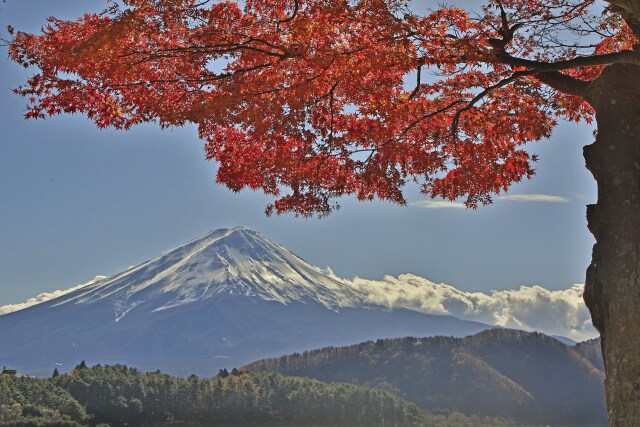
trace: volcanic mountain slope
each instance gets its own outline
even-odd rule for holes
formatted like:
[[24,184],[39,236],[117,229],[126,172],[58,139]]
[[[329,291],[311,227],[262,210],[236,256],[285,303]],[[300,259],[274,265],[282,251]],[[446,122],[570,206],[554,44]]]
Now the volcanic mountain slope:
[[53,300],[0,317],[0,363],[15,366],[27,373],[46,376],[56,366],[69,369],[82,360],[92,363],[124,363],[145,370],[160,370],[179,375],[198,374],[209,375],[224,367],[230,368],[262,358],[329,345],[345,345],[371,339],[412,335],[436,335],[467,336],[489,326],[448,316],[428,315],[404,309],[389,310],[383,307],[364,303],[363,295],[254,231],[239,227],[211,232],[157,258]]
[[251,371],[275,371],[288,375],[310,377],[329,382],[345,382],[376,387],[391,391],[425,409],[432,411],[459,411],[463,413],[514,418],[526,423],[561,425],[606,425],[607,421],[603,383],[604,373],[579,351],[543,334],[503,329],[494,329],[481,332],[474,336],[459,339],[446,337],[408,338],[372,341],[346,347],[332,347],[255,362],[242,368]]

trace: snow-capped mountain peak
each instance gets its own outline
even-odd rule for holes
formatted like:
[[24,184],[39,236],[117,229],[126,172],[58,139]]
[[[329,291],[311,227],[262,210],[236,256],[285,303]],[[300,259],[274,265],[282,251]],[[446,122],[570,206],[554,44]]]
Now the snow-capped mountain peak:
[[312,265],[255,231],[242,227],[212,231],[156,258],[67,295],[57,302],[56,306],[69,303],[88,304],[106,300],[113,303],[116,320],[120,319],[136,307],[144,305],[148,310],[159,311],[227,294],[248,296],[286,304],[293,302],[317,302],[332,310],[355,306],[363,300],[363,295],[352,288],[328,276],[319,268]]
[[49,376],[53,365],[70,370],[79,360],[106,364],[123,363],[144,370],[155,370],[182,375],[208,375],[222,368],[237,367],[258,359],[332,345],[343,345],[386,337],[443,335],[464,336],[486,329],[487,325],[458,319],[450,316],[431,315],[400,308],[393,309],[368,300],[362,291],[308,263],[255,231],[240,227],[210,232],[160,256],[113,276],[91,283],[55,298],[16,312],[0,316],[0,343],[11,343],[0,347],[0,360],[19,361],[22,371]]

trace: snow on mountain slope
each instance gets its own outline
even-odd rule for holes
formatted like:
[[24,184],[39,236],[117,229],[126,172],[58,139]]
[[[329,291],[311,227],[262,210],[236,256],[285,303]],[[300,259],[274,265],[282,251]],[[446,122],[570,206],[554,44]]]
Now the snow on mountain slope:
[[103,279],[48,301],[0,316],[0,364],[15,366],[27,374],[48,376],[56,365],[62,370],[69,370],[81,360],[104,364],[123,363],[144,370],[156,370],[179,375],[211,375],[221,368],[233,368],[263,358],[320,347],[351,344],[372,339],[408,336],[465,336],[486,329],[488,325],[444,315],[431,315],[400,308],[394,309],[367,301],[362,291],[308,263],[256,232],[241,227],[211,232],[163,255],[111,277]]
[[337,311],[341,308],[355,306],[364,299],[364,294],[323,273],[321,269],[310,264],[256,232],[242,227],[226,230],[218,230],[209,233],[167,253],[117,275],[103,280],[67,295],[56,302],[53,306],[68,304],[87,304],[103,301],[112,302],[116,320],[123,318],[129,311],[149,301],[156,303],[149,308],[153,311],[159,311],[207,299],[221,294],[240,295],[288,304],[294,302],[316,301],[329,309]]
[[[498,291],[487,293],[463,291],[452,286],[409,274],[375,280],[356,277],[350,280],[336,276],[329,268],[325,271],[308,263],[256,232],[240,227],[234,229],[211,232],[165,254],[110,278],[98,277],[89,283],[68,289],[44,293],[25,302],[0,307],[0,316],[42,303],[49,306],[85,305],[109,310],[109,319],[120,320],[132,311],[149,312],[161,312],[171,308],[188,307],[199,301],[206,301],[226,295],[235,295],[288,305],[294,302],[313,302],[338,313],[348,307],[376,306],[391,309],[405,308],[429,314],[451,315],[460,319],[566,337],[579,341],[597,336],[582,297],[584,285],[574,285],[568,289],[550,290],[537,286],[522,286],[518,289]],[[58,298],[54,303],[46,302]]]

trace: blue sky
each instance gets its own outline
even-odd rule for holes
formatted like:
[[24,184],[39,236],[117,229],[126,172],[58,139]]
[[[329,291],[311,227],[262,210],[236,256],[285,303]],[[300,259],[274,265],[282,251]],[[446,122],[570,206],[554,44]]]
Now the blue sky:
[[[262,212],[268,200],[258,193],[246,192],[237,195],[214,183],[215,165],[206,161],[194,127],[164,131],[146,125],[128,132],[96,129],[80,115],[25,122],[22,118],[25,102],[9,91],[25,80],[30,73],[7,60],[5,47],[0,63],[0,272],[0,305],[21,301],[42,292],[65,288],[87,281],[98,274],[109,275],[148,259],[212,229],[244,225],[261,232],[317,266],[329,266],[341,277],[381,278],[385,274],[413,273],[466,290],[514,289],[523,284],[538,284],[550,289],[564,289],[583,280],[593,241],[586,227],[584,204],[595,201],[595,183],[584,167],[581,146],[593,142],[592,129],[587,125],[562,124],[551,139],[529,145],[530,151],[541,155],[536,178],[512,187],[509,196],[543,194],[551,197],[498,199],[494,205],[474,211],[421,203],[429,200],[410,194],[410,206],[400,207],[381,202],[365,203],[344,199],[341,210],[325,220],[303,219],[286,216],[266,218]],[[77,17],[89,7],[87,1],[13,0],[0,4],[0,26],[12,24],[19,30],[36,31],[50,14],[60,18]],[[90,6],[100,10],[107,1],[96,1]]]

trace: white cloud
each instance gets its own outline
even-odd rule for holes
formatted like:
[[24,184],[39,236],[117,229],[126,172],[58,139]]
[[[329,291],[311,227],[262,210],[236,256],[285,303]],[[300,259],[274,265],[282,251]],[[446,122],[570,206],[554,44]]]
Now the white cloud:
[[[526,202],[549,203],[562,203],[569,202],[568,198],[556,195],[544,194],[509,194],[507,195],[497,196],[495,200],[502,201]],[[452,202],[445,200],[422,200],[409,203],[412,206],[428,209],[466,209],[466,205],[461,202]]]
[[592,326],[589,313],[582,299],[584,285],[578,284],[564,290],[551,291],[539,286],[523,286],[515,290],[492,291],[488,294],[480,292],[466,292],[446,284],[437,284],[416,275],[405,274],[398,277],[387,276],[382,280],[369,280],[356,277],[352,280],[340,279],[345,283],[365,294],[367,302],[394,308],[402,307],[431,314],[452,315],[462,319],[530,331],[537,331],[550,335],[560,335],[579,341],[597,337],[597,332]]
[[24,309],[34,305],[42,303],[59,297],[84,287],[95,283],[107,277],[105,276],[96,276],[94,279],[86,283],[75,286],[65,290],[57,290],[50,292],[42,293],[35,297],[29,299],[23,303],[4,305],[6,306],[0,306],[0,316],[6,314]]
[[420,201],[412,202],[411,201],[410,205],[422,208],[431,209],[466,209],[465,204],[460,202],[439,201],[425,200]]
[[510,195],[498,196],[498,199],[501,200],[521,202],[532,202],[555,203],[562,203],[567,202],[570,200],[562,196],[543,194],[514,194]]

